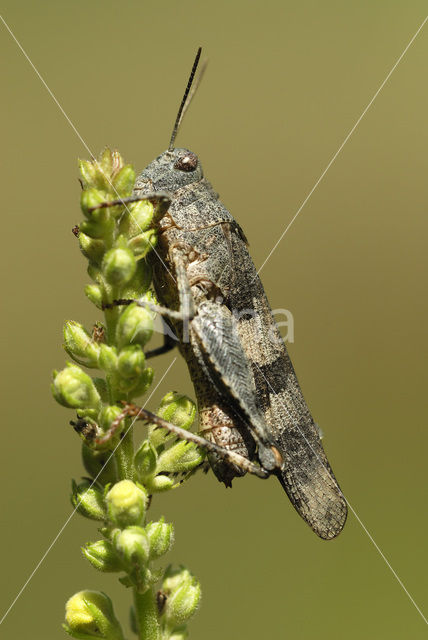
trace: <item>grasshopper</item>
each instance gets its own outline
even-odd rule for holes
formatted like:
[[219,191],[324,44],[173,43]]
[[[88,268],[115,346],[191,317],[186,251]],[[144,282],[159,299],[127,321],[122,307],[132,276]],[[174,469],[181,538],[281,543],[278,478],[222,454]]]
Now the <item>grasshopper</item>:
[[[132,406],[126,407],[123,415],[135,415],[172,430],[178,435],[206,447],[211,467],[218,479],[230,487],[233,478],[249,471],[261,477],[276,476],[296,509],[317,535],[324,539],[332,539],[342,531],[347,515],[347,505],[324,452],[318,430],[305,401],[285,345],[276,326],[266,295],[248,250],[248,244],[242,229],[222,203],[206,178],[197,155],[186,149],[173,147],[181,120],[190,100],[192,84],[201,52],[199,48],[176,120],[168,149],[156,158],[136,179],[133,196],[127,202],[147,199],[156,201],[158,244],[151,258],[155,292],[161,306],[150,305],[163,316],[179,342],[167,336],[164,345],[146,356],[167,351],[177,345],[187,364],[195,390],[200,418],[200,435],[184,432],[150,413]],[[114,304],[131,304],[132,300],[117,300]],[[108,206],[122,201],[100,205]]]

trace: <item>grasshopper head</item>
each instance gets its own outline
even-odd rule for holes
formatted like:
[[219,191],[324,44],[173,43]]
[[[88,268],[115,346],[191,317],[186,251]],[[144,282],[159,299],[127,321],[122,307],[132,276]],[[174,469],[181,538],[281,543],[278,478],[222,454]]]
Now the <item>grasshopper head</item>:
[[166,191],[172,194],[179,189],[186,186],[199,181],[203,178],[203,172],[202,167],[196,154],[184,148],[176,148],[164,152],[148,165],[138,177],[135,184],[135,190],[139,192],[145,193],[161,191]]

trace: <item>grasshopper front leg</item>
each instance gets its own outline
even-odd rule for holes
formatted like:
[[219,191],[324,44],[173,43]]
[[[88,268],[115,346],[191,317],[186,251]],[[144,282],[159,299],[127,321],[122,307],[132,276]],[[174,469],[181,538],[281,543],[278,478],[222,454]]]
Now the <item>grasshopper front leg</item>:
[[231,465],[235,465],[245,471],[264,479],[270,475],[268,471],[250,461],[246,458],[234,452],[219,446],[194,433],[170,423],[149,411],[134,404],[130,403],[125,403],[124,409],[112,423],[110,428],[107,433],[94,441],[99,445],[106,444],[112,437],[119,428],[124,418],[131,417],[149,423],[155,424],[167,430],[178,438],[193,443],[202,448],[221,457]]

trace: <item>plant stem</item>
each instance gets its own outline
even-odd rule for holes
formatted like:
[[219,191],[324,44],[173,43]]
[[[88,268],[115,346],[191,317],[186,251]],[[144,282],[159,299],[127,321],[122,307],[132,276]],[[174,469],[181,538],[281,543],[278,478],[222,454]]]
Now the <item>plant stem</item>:
[[160,629],[158,619],[158,609],[155,594],[153,588],[150,588],[143,594],[138,593],[136,589],[134,589],[134,600],[139,640],[160,640]]

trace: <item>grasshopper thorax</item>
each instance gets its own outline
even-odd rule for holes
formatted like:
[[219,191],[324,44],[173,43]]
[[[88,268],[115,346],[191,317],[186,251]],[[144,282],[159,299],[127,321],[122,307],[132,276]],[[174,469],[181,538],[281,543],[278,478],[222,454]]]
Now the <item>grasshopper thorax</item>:
[[200,181],[203,177],[203,172],[202,167],[196,154],[184,148],[176,148],[164,152],[148,165],[138,177],[135,184],[135,190],[142,194],[151,192],[166,191],[173,194],[179,189]]

